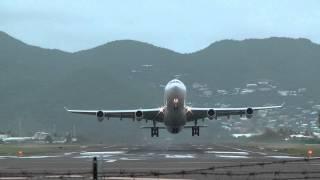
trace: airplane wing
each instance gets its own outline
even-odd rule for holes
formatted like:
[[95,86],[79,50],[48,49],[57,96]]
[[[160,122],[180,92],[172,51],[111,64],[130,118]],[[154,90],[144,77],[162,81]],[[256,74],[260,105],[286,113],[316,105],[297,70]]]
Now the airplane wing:
[[260,110],[265,110],[272,109],[281,108],[284,106],[282,105],[278,106],[274,106],[256,107],[251,107],[231,108],[201,108],[189,107],[187,108],[190,113],[187,114],[187,121],[192,121],[200,119],[208,118],[211,119],[220,117],[224,116],[228,117],[234,115],[238,115],[242,116],[244,115],[248,117],[249,118],[251,118],[254,112]]
[[122,118],[131,119],[135,119],[140,120],[142,119],[159,121],[162,122],[163,120],[163,110],[162,108],[144,109],[124,110],[70,110],[66,108],[65,109],[65,110],[72,113],[89,115],[93,115],[97,117],[99,121],[101,121],[105,118],[109,119],[110,118],[117,118],[124,119]]

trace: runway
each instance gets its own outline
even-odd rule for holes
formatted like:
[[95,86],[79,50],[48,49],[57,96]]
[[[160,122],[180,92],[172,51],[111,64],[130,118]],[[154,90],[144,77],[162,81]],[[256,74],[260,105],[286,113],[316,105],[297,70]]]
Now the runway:
[[133,177],[150,178],[159,177],[163,178],[192,179],[210,179],[214,178],[227,179],[270,179],[307,178],[320,178],[320,160],[316,158],[306,161],[305,157],[293,156],[272,150],[268,150],[261,147],[249,147],[238,144],[169,144],[150,144],[146,145],[97,145],[83,146],[78,150],[73,152],[53,153],[44,155],[20,156],[0,156],[0,179],[6,177],[14,178],[27,176],[32,177],[40,176],[43,178],[57,179],[62,178],[69,179],[90,178],[92,169],[92,161],[93,157],[98,157],[98,171],[100,176],[116,179],[120,177]]

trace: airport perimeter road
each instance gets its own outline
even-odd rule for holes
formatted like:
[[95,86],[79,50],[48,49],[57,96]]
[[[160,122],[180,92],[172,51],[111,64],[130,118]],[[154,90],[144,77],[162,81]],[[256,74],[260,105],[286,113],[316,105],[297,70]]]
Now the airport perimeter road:
[[185,179],[210,179],[214,178],[221,179],[297,179],[320,179],[320,161],[316,158],[307,160],[303,157],[296,157],[285,154],[267,150],[260,148],[250,148],[239,145],[225,144],[208,144],[204,145],[196,144],[180,144],[176,145],[144,145],[128,146],[124,145],[104,146],[83,146],[79,151],[59,153],[52,153],[48,155],[30,156],[0,156],[0,180],[6,177],[14,178],[19,176],[24,177],[60,178],[71,179],[87,178],[91,177],[93,156],[98,158],[98,170],[100,178],[119,179],[123,179],[124,177],[147,178],[153,177]]

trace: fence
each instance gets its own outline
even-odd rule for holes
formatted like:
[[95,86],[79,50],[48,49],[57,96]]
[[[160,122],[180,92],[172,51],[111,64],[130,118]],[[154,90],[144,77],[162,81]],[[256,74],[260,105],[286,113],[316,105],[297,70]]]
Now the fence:
[[[278,170],[250,171],[243,172],[235,169],[237,168],[260,167],[265,167],[275,165],[286,165],[289,163],[306,163],[315,161],[320,162],[320,158],[308,158],[300,159],[280,160],[264,162],[246,163],[236,163],[218,166],[219,165],[212,166],[205,168],[189,170],[183,170],[167,172],[155,171],[132,171],[124,170],[112,171],[108,171],[98,172],[98,160],[94,156],[93,161],[92,169],[87,171],[57,172],[32,172],[22,171],[18,173],[16,172],[12,173],[8,172],[0,172],[0,179],[4,179],[6,177],[22,177],[19,179],[44,179],[48,178],[53,179],[95,179],[93,180],[101,179],[109,177],[129,177],[133,178],[144,177],[161,177],[180,176],[184,177],[189,175],[206,176],[213,176],[236,177],[250,177],[259,178],[259,176],[264,176],[273,177],[274,180],[291,179],[320,179],[320,167],[318,168],[319,170],[282,170],[284,171]],[[283,175],[287,176],[289,177],[280,177]]]

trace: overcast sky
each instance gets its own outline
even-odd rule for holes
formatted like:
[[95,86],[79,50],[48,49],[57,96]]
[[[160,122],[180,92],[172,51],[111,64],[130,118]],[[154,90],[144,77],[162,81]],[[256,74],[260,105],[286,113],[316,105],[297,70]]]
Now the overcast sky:
[[303,0],[299,1],[289,0],[258,0],[254,1],[236,0],[223,0],[217,1],[209,0],[112,0],[99,1],[95,0],[0,0],[0,31],[4,31],[17,38],[31,44],[47,48],[55,48],[70,51],[74,51],[91,48],[114,40],[127,39],[139,40],[180,52],[191,52],[201,49],[218,40],[227,39],[263,38],[272,36],[297,37],[309,38],[316,43],[320,43],[320,0]]

